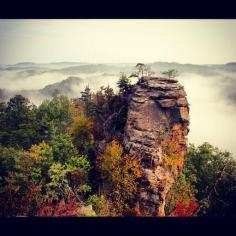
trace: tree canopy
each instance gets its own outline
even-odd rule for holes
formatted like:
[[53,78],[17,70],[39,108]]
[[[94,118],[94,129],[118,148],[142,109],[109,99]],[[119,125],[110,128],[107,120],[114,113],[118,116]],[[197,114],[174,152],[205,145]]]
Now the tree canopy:
[[[127,118],[129,100],[132,86],[126,75],[122,73],[117,84],[120,90],[117,94],[110,86],[102,87],[97,92],[92,92],[88,86],[82,92],[80,97],[72,100],[67,97],[55,92],[51,99],[44,100],[38,107],[34,105],[26,98],[20,95],[13,96],[7,103],[0,102],[0,216],[112,216],[139,215],[132,203],[136,198],[141,176],[140,164],[134,156],[128,156],[121,142]],[[236,161],[231,154],[207,143],[197,146],[191,144],[186,157],[176,160],[172,146],[163,152],[163,166],[170,168],[177,168],[184,161],[184,168],[167,195],[165,209],[167,216],[236,216]]]
[[175,69],[169,69],[169,70],[162,72],[162,74],[167,76],[169,79],[174,78],[178,76],[179,76],[179,72]]

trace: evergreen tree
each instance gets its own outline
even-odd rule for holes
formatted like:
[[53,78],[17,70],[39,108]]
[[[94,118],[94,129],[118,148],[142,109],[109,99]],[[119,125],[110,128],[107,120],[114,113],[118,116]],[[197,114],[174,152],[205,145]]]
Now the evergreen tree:
[[69,99],[65,96],[57,94],[59,93],[54,93],[52,99],[43,101],[43,102],[39,107],[37,113],[37,118],[39,130],[39,140],[49,140],[51,137],[53,128],[56,128],[60,132],[64,132],[68,128],[72,121],[71,113],[69,107],[70,109],[70,104]]
[[130,92],[132,87],[131,82],[124,73],[121,73],[121,75],[117,83],[118,87],[120,90],[120,92],[125,94]]
[[90,89],[89,86],[86,86],[84,90],[84,91],[81,92],[81,99],[84,103],[85,104],[85,108],[84,112],[87,117],[94,117],[94,116],[96,112],[96,107],[92,100],[92,94]]
[[34,143],[36,142],[37,138],[36,112],[36,107],[30,103],[28,99],[20,95],[16,95],[15,97],[11,98],[7,104],[6,109],[2,104],[1,109],[1,113],[0,118],[2,122],[0,133],[1,137],[0,136],[1,143],[5,145],[18,146],[22,147],[26,149],[30,147]]

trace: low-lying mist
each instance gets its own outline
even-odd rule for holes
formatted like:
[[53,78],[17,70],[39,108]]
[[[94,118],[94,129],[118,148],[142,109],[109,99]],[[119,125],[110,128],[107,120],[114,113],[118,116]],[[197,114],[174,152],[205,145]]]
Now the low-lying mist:
[[[179,82],[184,85],[190,105],[190,123],[189,142],[198,145],[204,142],[208,142],[218,147],[223,150],[227,150],[231,152],[236,156],[236,98],[236,72],[216,69],[212,69],[212,73],[207,74],[194,72],[182,72],[178,78]],[[41,92],[47,85],[52,85],[67,79],[72,75],[78,78],[79,82],[70,84],[66,95],[71,98],[80,96],[80,92],[88,85],[94,93],[102,86],[109,86],[118,91],[116,84],[120,75],[116,70],[96,72],[92,71],[87,73],[75,73],[75,69],[70,76],[67,68],[66,73],[60,73],[56,70],[42,72],[40,69],[25,72],[21,69],[19,70],[0,70],[0,89],[4,89],[4,92],[8,99],[15,94],[20,93],[30,99],[35,105],[39,105],[42,101],[50,96]],[[137,79],[132,77],[132,83],[136,83]],[[109,70],[108,66],[105,70]]]
[[[208,142],[218,147],[223,150],[227,150],[233,153],[236,158],[236,121],[236,103],[233,103],[228,97],[227,84],[222,85],[222,77],[204,77],[194,74],[184,74],[179,77],[180,84],[181,82],[184,85],[190,105],[190,123],[189,142],[198,145],[204,142]],[[235,86],[236,82],[235,80],[234,84]]]

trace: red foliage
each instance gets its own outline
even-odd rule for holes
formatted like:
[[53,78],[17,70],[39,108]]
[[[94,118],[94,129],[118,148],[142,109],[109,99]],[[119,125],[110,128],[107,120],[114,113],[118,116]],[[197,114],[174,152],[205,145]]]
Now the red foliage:
[[73,216],[75,215],[75,211],[80,207],[78,203],[78,202],[75,201],[75,199],[71,199],[69,203],[68,201],[67,203],[63,200],[62,200],[58,203],[54,205],[52,203],[48,203],[41,207],[39,211],[39,216],[51,217]]
[[170,215],[177,217],[188,217],[193,216],[194,213],[198,206],[198,204],[192,200],[190,200],[188,204],[177,203],[175,208],[172,214]]

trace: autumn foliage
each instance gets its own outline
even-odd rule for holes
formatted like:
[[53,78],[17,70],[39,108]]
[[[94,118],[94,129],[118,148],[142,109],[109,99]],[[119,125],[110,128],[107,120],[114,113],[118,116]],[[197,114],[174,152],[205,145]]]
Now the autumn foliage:
[[[98,92],[92,94],[88,86],[87,86],[81,97],[70,101],[67,97],[54,94],[51,100],[46,100],[36,108],[29,100],[19,95],[9,100],[8,104],[0,103],[0,216],[8,217],[23,216],[41,216],[50,217],[65,216],[143,216],[138,204],[135,205],[141,174],[140,164],[136,157],[128,155],[117,140],[121,140],[127,119],[128,101],[127,95],[132,89],[126,80],[119,84],[120,93],[115,94],[111,87],[101,87]],[[165,199],[165,216],[183,217],[207,215],[212,216],[235,216],[236,171],[236,163],[231,154],[220,150],[206,143],[198,147],[190,146],[184,162],[186,151],[180,144],[182,135],[180,127],[176,124],[171,131],[160,135],[163,158],[163,167],[174,175],[175,181]]]
[[52,216],[57,217],[74,216],[76,215],[76,211],[81,205],[76,201],[76,197],[75,196],[71,196],[66,202],[63,198],[59,203],[54,204],[51,202],[48,203],[43,205],[39,210],[39,216],[49,217]]
[[117,214],[121,214],[128,205],[128,201],[132,199],[135,195],[137,190],[137,180],[140,176],[140,172],[138,162],[134,159],[128,156],[123,155],[123,149],[121,145],[116,141],[112,141],[111,143],[106,146],[104,153],[101,157],[98,158],[97,166],[101,173],[101,187],[102,191],[107,198],[110,199],[115,207]]
[[177,204],[174,210],[171,215],[171,216],[178,217],[189,217],[194,215],[194,213],[196,210],[198,206],[198,205],[195,201],[191,200],[187,203],[189,204],[177,203]]
[[177,125],[175,125],[172,129],[166,136],[167,136],[163,141],[162,139],[161,145],[163,149],[163,164],[168,168],[170,168],[173,173],[174,173],[177,177],[180,172],[183,166],[184,162],[184,155],[186,154],[186,150],[182,148],[182,147],[179,143],[180,140],[182,136],[181,133],[180,127]]

